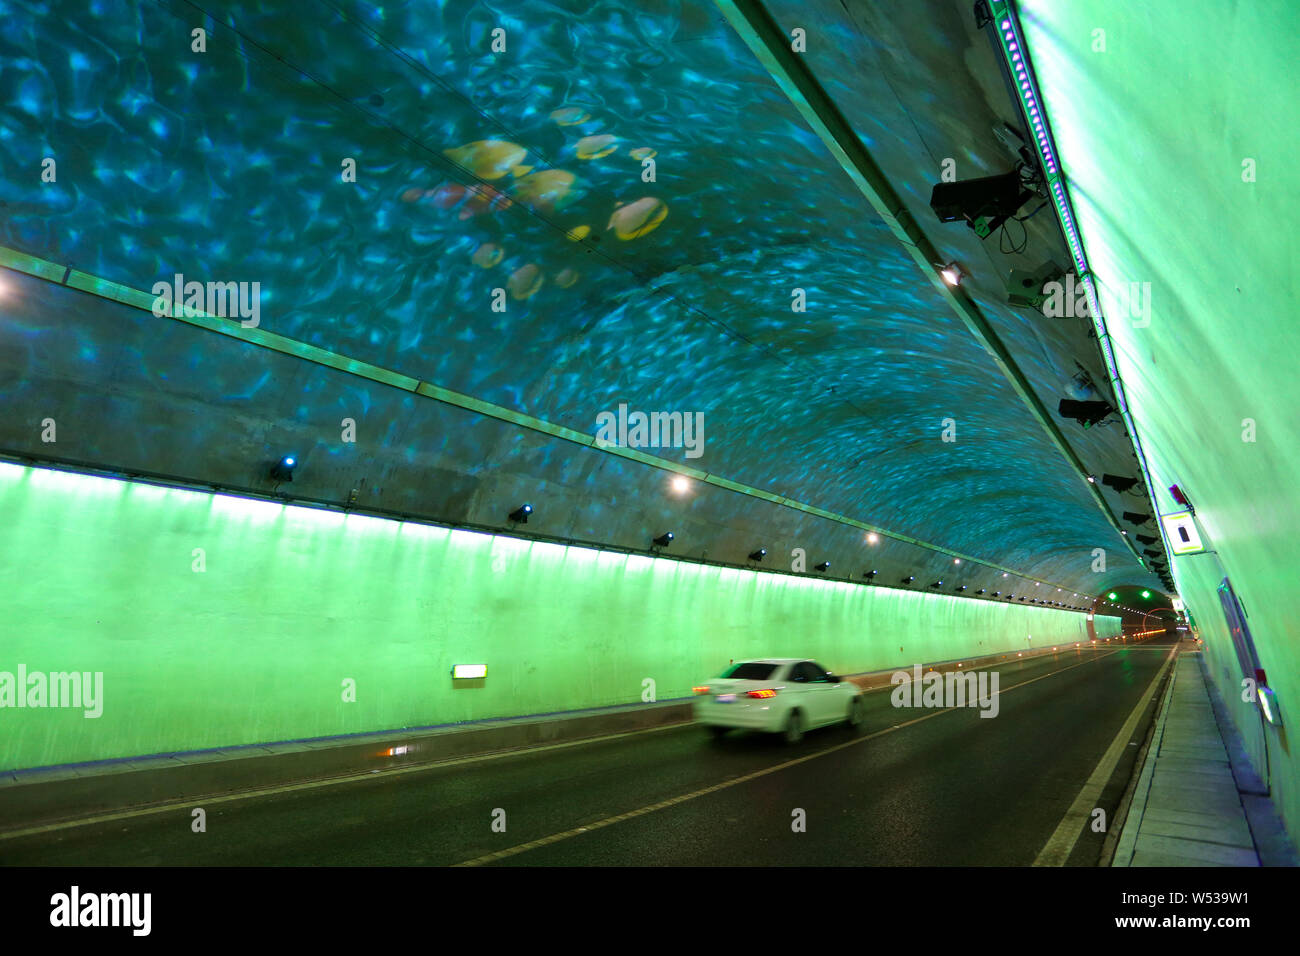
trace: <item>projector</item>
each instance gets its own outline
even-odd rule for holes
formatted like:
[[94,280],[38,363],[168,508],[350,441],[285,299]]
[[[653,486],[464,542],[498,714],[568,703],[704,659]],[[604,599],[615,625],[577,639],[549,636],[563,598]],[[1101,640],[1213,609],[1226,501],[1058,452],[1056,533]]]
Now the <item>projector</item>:
[[982,238],[986,238],[1009,218],[1034,194],[1025,188],[1019,170],[1013,170],[1007,173],[988,177],[938,183],[933,187],[930,204],[941,222],[963,221]]

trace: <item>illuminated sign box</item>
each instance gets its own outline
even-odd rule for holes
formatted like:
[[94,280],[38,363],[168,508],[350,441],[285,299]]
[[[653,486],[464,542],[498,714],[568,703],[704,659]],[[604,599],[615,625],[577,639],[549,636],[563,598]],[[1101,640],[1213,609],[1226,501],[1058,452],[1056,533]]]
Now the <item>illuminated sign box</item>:
[[487,665],[483,664],[466,664],[462,665],[454,665],[452,669],[452,675],[453,679],[482,679],[486,677],[487,673]]
[[1203,550],[1203,546],[1190,511],[1160,516],[1163,525],[1172,550],[1174,554],[1186,554],[1198,552]]

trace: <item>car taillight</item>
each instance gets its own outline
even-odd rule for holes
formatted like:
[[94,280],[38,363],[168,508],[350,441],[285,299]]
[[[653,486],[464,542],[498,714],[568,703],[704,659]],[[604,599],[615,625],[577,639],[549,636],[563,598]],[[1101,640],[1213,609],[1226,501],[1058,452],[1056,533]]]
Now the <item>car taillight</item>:
[[698,695],[699,694],[707,694],[710,688],[707,686],[693,686],[693,692]]
[[764,689],[762,690],[754,690],[747,692],[747,697],[764,699],[776,696],[776,690],[772,689]]

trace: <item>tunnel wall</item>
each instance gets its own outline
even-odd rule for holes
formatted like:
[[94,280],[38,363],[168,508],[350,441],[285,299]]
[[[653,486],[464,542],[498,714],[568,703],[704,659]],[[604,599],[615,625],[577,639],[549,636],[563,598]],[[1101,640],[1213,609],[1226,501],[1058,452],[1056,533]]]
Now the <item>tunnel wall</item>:
[[[1295,269],[1300,198],[1294,176],[1295,124],[1277,122],[1294,111],[1294,50],[1300,7],[1282,0],[1225,6],[1212,0],[1158,0],[1140,5],[1105,0],[1028,0],[1021,4],[1026,36],[1087,251],[1120,373],[1151,470],[1158,511],[1164,515],[1187,510],[1167,490],[1174,483],[1193,504],[1200,535],[1209,553],[1172,559],[1176,588],[1201,629],[1208,668],[1258,773],[1267,779],[1293,840],[1300,836],[1300,752],[1290,747],[1287,728],[1300,709],[1300,627],[1296,622],[1293,572],[1300,529],[1300,445],[1295,439],[1300,383],[1294,367],[1300,344]],[[1284,725],[1262,729],[1257,705],[1241,701],[1241,673],[1215,588],[1227,575],[1245,608],[1260,660],[1278,697]],[[1144,286],[1145,317],[1129,317],[1123,295]],[[1110,36],[1113,53],[1099,57],[1094,43],[1098,26]],[[1170,64],[1214,62],[1217,69],[1191,74]],[[1179,228],[1163,227],[1173,216]]]
[[[1,708],[0,769],[419,726],[637,702],[650,678],[658,700],[687,697],[694,682],[716,674],[734,657],[808,655],[839,672],[850,673],[1084,639],[1085,615],[577,548],[0,463],[0,509],[7,526],[0,540],[0,589],[5,607],[0,672],[103,672],[102,716],[88,719],[80,708]],[[449,668],[458,663],[487,663],[488,679],[454,687]],[[1118,619],[1097,619],[1099,634],[1118,633]],[[344,684],[355,681],[355,702],[344,702]]]
[[1295,670],[1286,666],[1288,653],[1294,659],[1293,647],[1273,639],[1277,635],[1285,635],[1286,631],[1276,629],[1280,616],[1274,608],[1257,606],[1240,592],[1240,578],[1231,578],[1247,613],[1247,622],[1270,684],[1277,696],[1284,726],[1276,727],[1265,723],[1257,702],[1243,699],[1243,673],[1218,595],[1218,586],[1226,575],[1218,555],[1211,552],[1175,559],[1175,571],[1179,592],[1193,617],[1199,636],[1205,641],[1203,652],[1207,676],[1216,686],[1254,770],[1264,780],[1276,805],[1282,809],[1292,839],[1300,828],[1295,821],[1300,814],[1300,776],[1297,772],[1297,760],[1287,745],[1286,723],[1295,711],[1291,705],[1297,685]]

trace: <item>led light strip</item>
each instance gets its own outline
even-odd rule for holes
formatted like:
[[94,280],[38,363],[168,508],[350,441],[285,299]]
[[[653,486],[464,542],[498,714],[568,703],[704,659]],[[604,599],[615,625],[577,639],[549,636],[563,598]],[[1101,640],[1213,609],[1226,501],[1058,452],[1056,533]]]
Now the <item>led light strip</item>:
[[[1158,501],[1135,422],[1131,414],[1109,334],[1069,197],[1068,183],[1060,171],[1058,155],[1021,27],[1014,0],[990,0],[990,9],[1001,49],[1015,86],[1023,116],[1032,133],[1060,225],[1074,259],[1076,274],[1083,284],[1092,321],[1111,387],[1119,405],[1118,410],[1127,428],[1152,507],[1157,516],[1156,525],[1170,560],[1169,573],[1172,577],[1172,548],[1159,517]],[[1137,555],[1138,560],[1148,573],[1159,575],[1149,567],[1145,556]]]

